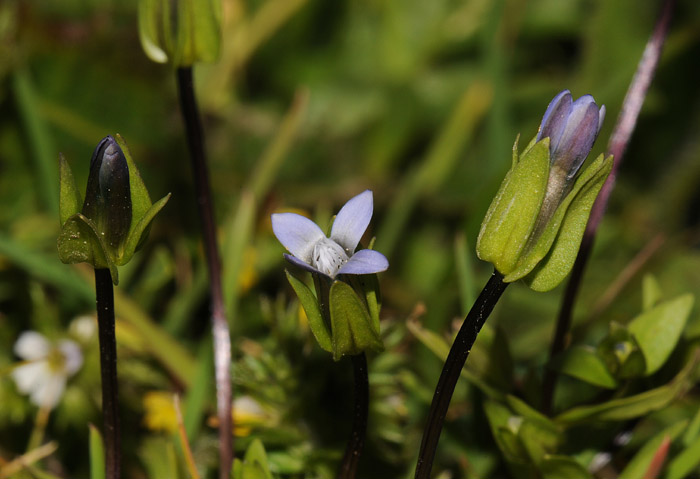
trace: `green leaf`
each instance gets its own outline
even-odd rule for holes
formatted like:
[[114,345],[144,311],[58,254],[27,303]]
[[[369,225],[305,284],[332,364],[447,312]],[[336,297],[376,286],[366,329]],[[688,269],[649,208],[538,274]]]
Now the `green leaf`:
[[699,360],[696,352],[685,366],[669,384],[634,395],[617,399],[598,404],[575,407],[557,416],[555,421],[564,425],[570,425],[593,420],[604,421],[621,421],[642,416],[665,407],[687,389],[690,375]]
[[683,445],[686,446],[690,445],[698,436],[698,433],[700,433],[700,410],[699,408],[695,415],[691,421],[683,437]]
[[560,372],[597,386],[612,389],[617,388],[617,382],[608,369],[605,363],[597,354],[595,350],[586,346],[573,346],[568,349],[561,355],[555,358],[550,367]]
[[497,402],[488,399],[484,404],[484,409],[494,438],[499,448],[509,461],[519,463],[527,463],[530,461],[528,453],[517,434],[517,430],[520,424],[520,419],[512,414],[509,408]]
[[255,439],[250,445],[247,450],[244,457],[242,472],[242,479],[273,479],[272,475],[269,468],[266,452],[262,443],[259,439]]
[[692,471],[696,469],[700,463],[700,436],[693,441],[680,453],[670,461],[667,467],[667,472],[666,479],[681,479],[687,476]]
[[661,288],[656,277],[652,274],[648,273],[643,277],[642,286],[642,295],[643,311],[647,311],[654,307],[659,301],[662,296]]
[[89,444],[90,466],[90,479],[105,479],[105,465],[104,448],[102,438],[96,427],[91,424],[89,426]]
[[150,226],[156,214],[163,208],[172,195],[170,193],[162,198],[150,207],[134,226],[133,222],[122,251],[117,260],[117,264],[122,265],[126,264],[133,256],[136,250],[140,248],[147,237]]
[[537,143],[530,149],[525,152],[507,174],[484,218],[478,238],[476,250],[479,258],[492,263],[501,274],[508,275],[514,270],[535,225],[545,193],[549,172],[549,138]]
[[557,455],[546,455],[539,465],[539,468],[542,474],[542,479],[592,479],[593,477],[586,468],[570,457]]
[[688,424],[687,419],[676,423],[666,428],[646,442],[644,446],[633,457],[619,476],[619,479],[636,479],[643,478],[645,474],[652,462],[654,455],[666,437],[669,437],[672,441],[679,436]]
[[685,326],[694,302],[694,297],[690,294],[685,294],[674,299],[660,304],[637,317],[630,322],[628,329],[635,337],[646,360],[646,375],[653,374],[665,363],[675,347]]
[[84,262],[91,263],[96,269],[103,268],[109,268],[114,284],[118,284],[118,273],[117,268],[102,237],[97,231],[95,225],[86,217],[79,213],[70,217],[64,224],[59,235],[58,244],[59,259],[64,263],[69,264]]
[[332,335],[333,358],[337,361],[345,354],[355,355],[368,350],[375,351],[383,350],[383,344],[379,335],[375,330],[368,312],[365,306],[350,285],[340,281],[335,281],[330,288],[329,300]]
[[331,336],[325,323],[316,297],[310,289],[299,279],[287,270],[285,272],[288,280],[295,292],[307,316],[310,328],[321,348],[329,352],[333,351]]
[[80,212],[82,204],[81,196],[76,186],[72,171],[68,163],[62,154],[59,154],[59,161],[60,188],[59,199],[59,214],[61,226],[72,216]]
[[606,158],[601,154],[582,174],[576,181],[573,189],[566,198],[573,198],[566,211],[555,239],[546,256],[542,259],[525,279],[529,287],[536,291],[542,292],[551,290],[563,281],[573,266],[592,207],[600,191],[612,168],[613,161],[611,155]]

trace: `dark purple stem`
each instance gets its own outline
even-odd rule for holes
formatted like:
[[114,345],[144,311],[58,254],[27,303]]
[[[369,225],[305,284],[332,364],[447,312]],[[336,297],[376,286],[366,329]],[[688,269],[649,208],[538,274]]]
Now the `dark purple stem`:
[[365,440],[367,426],[369,402],[369,391],[368,370],[365,352],[360,354],[351,356],[353,366],[355,390],[355,402],[351,435],[347,445],[338,475],[338,479],[355,479],[359,459],[363,449]]
[[[606,208],[609,197],[614,187],[616,176],[633,133],[644,101],[658,64],[666,37],[676,0],[665,0],[651,37],[648,41],[626,95],[619,115],[608,145],[608,153],[614,156],[613,167],[594,204],[582,240],[581,245],[566,288],[557,320],[555,333],[550,350],[550,360],[566,348],[567,338],[571,326],[573,309],[582,278],[594,241],[597,230]],[[547,413],[551,412],[557,377],[557,372],[549,369],[545,373],[543,384],[542,410]]]
[[219,429],[220,466],[219,479],[229,479],[233,455],[232,416],[231,414],[232,394],[230,373],[231,353],[230,333],[225,311],[221,281],[221,266],[216,238],[216,232],[208,170],[204,145],[202,127],[193,85],[192,67],[177,68],[177,82],[181,107],[186,129],[202,231],[210,282],[213,340]]
[[505,283],[501,274],[494,272],[478,297],[465,319],[452,345],[437,384],[430,408],[422,439],[416,468],[415,479],[429,479],[434,458],[447,411],[456,385],[464,365],[479,332],[509,283]]
[[112,278],[109,269],[95,269],[96,303],[100,357],[102,395],[103,429],[105,449],[105,479],[120,479],[121,455],[119,417],[117,373],[117,355],[116,348],[114,302]]

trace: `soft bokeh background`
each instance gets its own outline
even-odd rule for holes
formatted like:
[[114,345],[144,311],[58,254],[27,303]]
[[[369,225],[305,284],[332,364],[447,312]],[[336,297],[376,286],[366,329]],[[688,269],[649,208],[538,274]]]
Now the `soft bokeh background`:
[[[381,278],[387,351],[371,359],[372,413],[361,478],[409,477],[441,361],[406,326],[449,336],[454,320],[462,317],[491,270],[475,258],[473,247],[481,219],[510,163],[511,144],[519,133],[526,143],[534,134],[549,100],[566,87],[577,97],[588,92],[607,107],[607,118],[593,154],[603,151],[660,4],[630,0],[223,0],[223,43],[220,63],[195,66],[196,85],[203,116],[224,261],[226,294],[233,328],[235,394],[251,396],[258,406],[251,427],[238,432],[239,451],[255,436],[264,441],[274,472],[299,477],[331,477],[350,428],[351,374],[348,360],[335,363],[314,344],[284,277],[283,250],[271,234],[269,214],[281,210],[301,211],[325,225],[345,200],[367,188],[374,190],[375,212],[370,233],[392,266]],[[172,191],[174,197],[156,220],[146,247],[120,274],[117,302],[120,381],[128,477],[174,477],[161,460],[179,447],[170,434],[169,390],[184,396],[186,422],[201,471],[211,474],[216,462],[206,283],[188,160],[172,68],[148,61],[139,44],[136,1],[85,0],[39,1],[4,0],[0,5],[0,378],[0,458],[5,462],[23,453],[37,412],[6,375],[17,359],[11,349],[22,330],[38,330],[52,338],[80,337],[70,325],[94,308],[90,269],[61,265],[56,254],[59,151],[69,160],[79,185],[85,185],[91,152],[103,135],[119,133],[126,139],[154,200]],[[642,273],[655,273],[666,296],[698,291],[700,283],[700,88],[700,2],[680,0],[665,50],[625,160],[586,275],[576,311],[575,341],[590,342],[603,335],[610,320],[625,322],[639,312]],[[491,321],[511,349],[496,348],[494,357],[513,356],[514,372],[493,380],[536,405],[539,381],[563,287],[540,295],[518,284],[509,289]],[[87,423],[100,424],[96,337],[82,339],[86,362],[50,419],[46,436],[59,446],[41,468],[61,477],[87,477]],[[481,410],[479,393],[460,383],[435,467],[450,477],[502,477],[505,470]],[[565,382],[557,409],[572,405],[582,388]],[[699,403],[691,396],[671,416],[680,418]],[[700,332],[696,309],[688,328]],[[481,372],[489,378],[487,357]]]

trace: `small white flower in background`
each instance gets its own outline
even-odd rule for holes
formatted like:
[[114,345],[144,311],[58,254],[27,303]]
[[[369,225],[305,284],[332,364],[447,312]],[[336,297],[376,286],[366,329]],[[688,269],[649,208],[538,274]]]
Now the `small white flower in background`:
[[373,196],[371,190],[366,190],[348,201],[338,213],[332,226],[330,238],[325,235],[321,228],[308,218],[292,213],[272,214],[271,219],[274,235],[292,255],[285,254],[285,258],[292,263],[312,273],[320,273],[331,278],[341,274],[351,274],[360,275],[376,273],[387,270],[389,263],[385,256],[375,250],[365,249],[355,252],[360,240],[368,226],[373,212]]
[[20,392],[30,395],[30,400],[37,406],[50,409],[57,405],[65,389],[67,379],[79,370],[83,362],[83,356],[77,344],[70,340],[62,340],[55,344],[50,343],[42,334],[32,331],[28,331],[21,334],[14,346],[14,353],[25,362],[14,368],[11,374]]
[[72,320],[69,326],[69,333],[83,342],[89,342],[94,336],[97,330],[97,322],[94,315],[81,315]]

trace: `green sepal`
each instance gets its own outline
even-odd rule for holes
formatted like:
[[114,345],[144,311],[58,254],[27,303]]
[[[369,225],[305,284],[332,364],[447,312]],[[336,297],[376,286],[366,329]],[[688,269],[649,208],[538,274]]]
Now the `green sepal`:
[[58,247],[59,259],[66,264],[85,262],[92,264],[96,269],[103,268],[109,268],[113,283],[118,285],[118,273],[116,265],[102,236],[98,232],[93,222],[79,212],[69,218],[64,224],[59,235],[57,243]]
[[128,234],[127,238],[119,255],[116,259],[116,264],[123,265],[130,261],[134,254],[143,244],[147,238],[151,223],[158,212],[163,208],[172,195],[170,193],[151,206],[135,225],[132,221],[132,226]]
[[632,320],[627,327],[628,331],[634,336],[645,359],[646,366],[645,375],[653,374],[664,364],[673,351],[684,329],[694,303],[694,298],[692,294],[686,294],[669,301],[664,302],[641,314]]
[[378,336],[380,333],[380,321],[379,314],[381,306],[381,298],[377,274],[367,274],[365,275],[344,275],[343,280],[352,286],[359,296],[363,297],[371,320],[371,325]]
[[129,170],[129,180],[131,196],[132,214],[132,220],[126,238],[116,256],[115,263],[120,266],[126,264],[141,247],[147,238],[153,218],[163,208],[170,198],[171,194],[166,195],[153,205],[150,196],[128,147],[121,135],[116,134],[115,139],[125,156]]
[[59,172],[60,182],[59,205],[59,214],[61,226],[72,216],[80,212],[82,204],[82,200],[79,192],[76,186],[72,171],[68,163],[64,158],[63,154],[59,154]]
[[507,174],[485,216],[477,241],[476,250],[479,258],[492,263],[497,270],[505,276],[511,273],[515,268],[534,228],[545,195],[549,173],[549,138],[545,139],[533,145],[525,151]]
[[[515,269],[504,277],[504,282],[514,282],[524,277],[530,273],[550,251],[556,239],[566,215],[570,212],[573,207],[572,203],[576,200],[582,190],[592,179],[600,169],[603,159],[601,154],[582,174],[576,181],[572,189],[560,203],[551,218],[547,221],[546,225],[535,241],[533,245],[528,245],[527,249],[521,256]],[[578,250],[578,244],[575,249]],[[586,222],[588,215],[586,215]]]
[[[539,262],[525,279],[526,284],[532,289],[540,292],[549,291],[561,283],[573,267],[588,220],[593,205],[613,166],[613,156],[605,157],[601,154],[582,174],[577,180],[567,198],[572,197],[571,202],[566,209],[558,231],[553,233],[556,237],[544,258]],[[543,236],[547,234],[548,227]],[[566,206],[562,204],[560,208]]]
[[369,313],[365,305],[350,285],[340,281],[336,281],[331,285],[329,297],[329,305],[331,322],[333,359],[338,362],[344,355],[353,355],[368,351],[382,351],[383,345],[380,336],[373,326]]
[[217,60],[220,54],[221,32],[221,0],[180,0],[176,2],[169,0],[140,0],[139,5],[139,34],[144,51],[151,60],[160,63],[170,62],[174,67],[187,67],[198,61],[213,62]]
[[326,351],[331,352],[333,351],[330,333],[323,319],[317,298],[307,285],[287,270],[285,270],[288,281],[294,290],[307,316],[309,326],[320,347]]
[[121,135],[116,134],[114,138],[121,149],[126,159],[129,171],[129,181],[131,198],[132,214],[132,221],[127,236],[131,234],[136,225],[139,221],[148,211],[152,207],[152,202],[150,196],[142,179],[139,171],[134,161],[127,145]]

